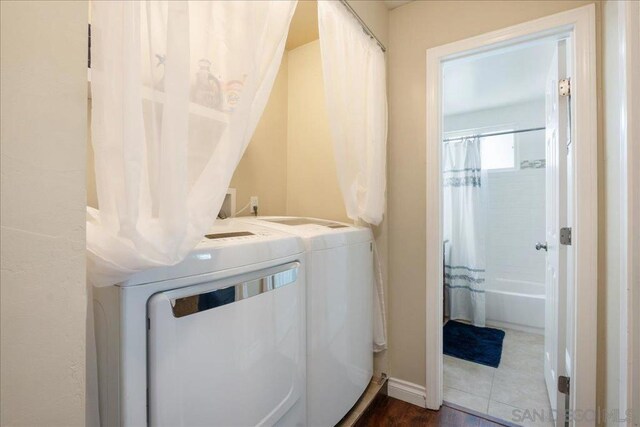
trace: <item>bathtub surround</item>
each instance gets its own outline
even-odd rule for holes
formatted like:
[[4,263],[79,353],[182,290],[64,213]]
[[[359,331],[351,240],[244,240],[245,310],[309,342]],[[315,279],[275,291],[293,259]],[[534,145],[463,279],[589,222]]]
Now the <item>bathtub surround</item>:
[[86,309],[85,278],[85,170],[86,124],[87,2],[18,1],[1,1],[0,6],[1,54],[1,187],[0,364],[0,426],[85,426],[85,331]]
[[[545,240],[545,169],[538,168],[488,172],[487,241],[487,320],[491,323],[542,334],[544,326],[545,274],[545,252],[535,250],[536,242]],[[544,136],[540,135],[539,145],[544,147]]]

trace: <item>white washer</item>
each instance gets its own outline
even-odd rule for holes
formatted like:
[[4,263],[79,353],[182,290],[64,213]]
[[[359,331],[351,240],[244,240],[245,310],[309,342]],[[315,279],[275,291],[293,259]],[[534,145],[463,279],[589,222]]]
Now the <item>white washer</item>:
[[232,220],[220,221],[186,260],[176,266],[153,269],[136,275],[126,282],[115,286],[94,289],[94,304],[98,357],[101,425],[106,426],[240,426],[273,425],[292,426],[305,424],[305,284],[304,247],[299,238],[271,229]]
[[373,368],[372,335],[373,262],[372,233],[368,228],[319,219],[288,217],[243,217],[237,219],[303,237],[307,253],[307,425],[311,427],[334,426],[342,419],[357,401],[371,380]]

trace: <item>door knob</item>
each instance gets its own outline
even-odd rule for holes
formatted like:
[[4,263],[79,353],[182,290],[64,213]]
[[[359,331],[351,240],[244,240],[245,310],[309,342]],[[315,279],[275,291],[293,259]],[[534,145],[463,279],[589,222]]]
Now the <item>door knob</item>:
[[536,250],[540,251],[538,250],[544,249],[546,252],[548,249],[548,247],[546,241],[544,244],[540,242],[537,242],[535,246]]

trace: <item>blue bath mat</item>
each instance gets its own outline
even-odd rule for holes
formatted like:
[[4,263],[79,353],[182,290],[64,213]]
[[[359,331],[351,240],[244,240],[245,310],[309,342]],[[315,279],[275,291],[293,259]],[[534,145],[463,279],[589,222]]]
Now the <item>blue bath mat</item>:
[[443,349],[444,354],[465,360],[492,367],[497,368],[500,363],[505,332],[497,329],[478,327],[471,325],[454,321],[448,321],[443,328]]

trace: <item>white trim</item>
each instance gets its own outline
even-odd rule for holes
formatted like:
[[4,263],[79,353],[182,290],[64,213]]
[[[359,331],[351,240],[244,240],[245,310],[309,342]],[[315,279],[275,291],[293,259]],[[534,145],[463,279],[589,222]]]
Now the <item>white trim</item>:
[[389,377],[387,385],[387,392],[388,396],[395,398],[420,407],[425,408],[425,387],[399,379]]
[[[638,263],[640,259],[640,222],[640,207],[638,197],[640,177],[638,166],[640,155],[637,142],[640,141],[640,125],[637,119],[640,109],[639,99],[640,95],[640,51],[640,2],[618,2],[617,6],[619,71],[620,91],[620,210],[620,365],[620,387],[619,391],[620,413],[624,414],[631,409],[637,418],[640,410],[638,403],[640,390],[639,368],[640,354],[637,331],[634,336],[634,324],[638,325],[638,314],[640,310],[639,293],[640,275]],[[633,423],[630,419],[625,424],[632,427]]]
[[597,327],[596,306],[597,300],[597,191],[597,135],[596,46],[595,21],[595,5],[592,4],[507,28],[427,50],[427,107],[426,188],[427,192],[426,215],[426,296],[427,300],[426,357],[426,402],[429,409],[439,409],[443,399],[442,340],[442,279],[441,156],[441,65],[443,61],[546,36],[570,33],[573,41],[573,61],[572,90],[575,95],[573,108],[575,151],[574,199],[575,215],[573,223],[575,240],[574,293],[576,298],[573,342],[569,343],[573,350],[571,405],[573,409],[596,410],[596,341],[593,334]]

